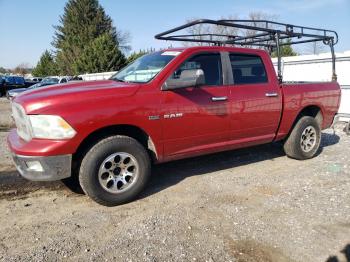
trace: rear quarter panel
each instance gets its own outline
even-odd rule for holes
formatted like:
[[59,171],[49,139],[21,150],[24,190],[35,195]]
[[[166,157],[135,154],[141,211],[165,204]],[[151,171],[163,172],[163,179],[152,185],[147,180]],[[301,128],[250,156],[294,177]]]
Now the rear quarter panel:
[[333,119],[339,108],[340,100],[340,85],[336,82],[326,82],[322,83],[285,83],[281,85],[283,92],[283,105],[284,107],[280,125],[276,138],[277,141],[288,135],[297,117],[302,110],[309,106],[315,106],[320,107],[323,119],[322,128],[323,129],[329,128],[332,123]]

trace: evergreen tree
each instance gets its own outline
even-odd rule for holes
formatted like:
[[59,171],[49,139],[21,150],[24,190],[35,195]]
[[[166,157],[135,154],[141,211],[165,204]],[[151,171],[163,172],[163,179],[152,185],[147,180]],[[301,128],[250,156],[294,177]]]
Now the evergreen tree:
[[[297,53],[293,50],[293,49],[290,44],[288,44],[286,45],[280,46],[281,57],[296,56],[299,54]],[[277,51],[274,51],[271,56],[273,57],[277,57]],[[286,43],[290,43],[292,41],[288,39]]]
[[106,33],[106,34],[100,36],[94,40],[87,46],[84,49],[82,53],[78,59],[73,63],[73,70],[76,72],[87,73],[91,73],[109,71],[117,71],[121,69],[126,63],[126,59],[119,49],[111,35]]
[[128,56],[127,61],[126,63],[129,64],[133,62],[140,57],[148,53],[147,51],[141,50],[139,52],[135,52],[131,53],[129,57]]
[[40,59],[35,68],[33,69],[32,74],[34,76],[39,76],[43,77],[52,75],[56,75],[58,72],[57,67],[55,63],[54,58],[51,53],[47,50],[45,50],[45,51],[40,58]]
[[[122,54],[119,50],[118,34],[115,27],[113,27],[111,18],[107,15],[102,7],[98,2],[98,0],[69,0],[64,9],[64,13],[60,18],[60,25],[54,27],[56,30],[54,38],[53,45],[56,49],[56,57],[59,70],[61,74],[77,75],[86,71],[90,68],[83,68],[79,61],[82,55],[87,59],[86,50],[87,49],[95,51],[100,49],[96,48],[97,42],[105,41],[108,39],[109,44],[115,46],[114,50],[118,50],[118,52],[109,52],[109,57],[110,61],[118,61],[122,60]],[[111,64],[106,68],[100,67],[100,71],[108,71],[108,68],[118,68],[119,64]],[[92,54],[89,56],[96,58],[99,54]],[[95,61],[88,61],[91,63],[100,63]],[[120,56],[115,59],[114,55]],[[106,34],[110,37],[105,36]],[[101,40],[96,40],[98,38]]]

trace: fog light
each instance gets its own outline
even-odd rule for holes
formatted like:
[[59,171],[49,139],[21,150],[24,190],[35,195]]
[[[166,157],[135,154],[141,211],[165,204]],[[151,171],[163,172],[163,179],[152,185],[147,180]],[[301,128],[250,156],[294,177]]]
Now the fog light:
[[43,172],[43,168],[40,162],[38,161],[26,161],[27,169],[29,171]]

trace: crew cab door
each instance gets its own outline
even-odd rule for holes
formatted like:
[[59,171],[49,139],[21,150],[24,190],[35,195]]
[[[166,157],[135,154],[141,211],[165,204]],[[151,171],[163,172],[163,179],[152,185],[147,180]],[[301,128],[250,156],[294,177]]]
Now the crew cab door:
[[[232,137],[233,142],[245,144],[258,144],[272,141],[278,128],[282,107],[282,97],[281,92],[272,63],[268,55],[264,53],[260,52],[263,56],[251,53],[228,53],[230,66],[232,70],[233,81],[230,87],[230,101],[232,105],[231,125]],[[262,61],[270,61],[267,65]]]
[[201,86],[190,86],[172,90],[162,91],[162,104],[161,113],[163,133],[164,154],[166,158],[174,158],[192,154],[196,152],[203,152],[219,147],[230,139],[230,135],[229,124],[230,120],[229,109],[229,94],[228,87],[224,85],[222,61],[220,53],[198,53],[192,56],[184,62],[172,73],[170,77],[175,78],[182,70],[199,69],[203,69],[205,80],[205,84]]

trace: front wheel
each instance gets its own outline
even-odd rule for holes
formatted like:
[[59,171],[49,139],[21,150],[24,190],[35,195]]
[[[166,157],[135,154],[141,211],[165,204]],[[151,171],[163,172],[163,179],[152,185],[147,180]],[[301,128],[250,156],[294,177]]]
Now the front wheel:
[[300,118],[287,139],[284,144],[284,150],[287,155],[292,158],[300,160],[308,159],[314,157],[318,150],[320,145],[321,139],[321,129],[318,123],[315,118],[309,116],[305,116]]
[[150,176],[151,164],[149,156],[145,148],[138,142],[132,138],[124,136],[113,136],[102,140],[92,147],[87,153],[83,159],[80,167],[79,178],[80,184],[84,192],[95,201],[100,204],[107,206],[113,206],[129,202],[136,198],[145,186]]

